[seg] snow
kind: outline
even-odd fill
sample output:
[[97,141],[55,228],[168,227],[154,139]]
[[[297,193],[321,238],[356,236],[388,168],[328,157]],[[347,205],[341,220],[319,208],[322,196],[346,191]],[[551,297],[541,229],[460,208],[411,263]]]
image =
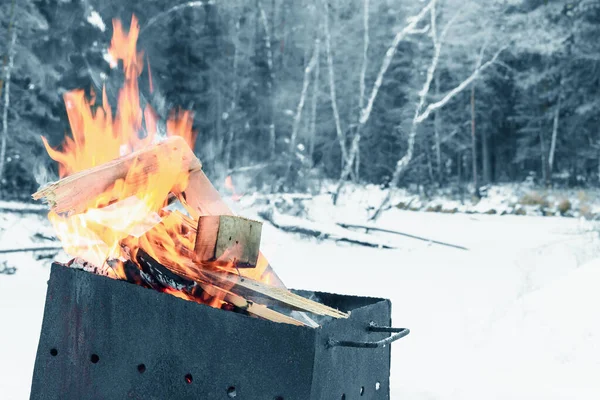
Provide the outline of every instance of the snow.
[[106,28],[106,26],[98,12],[94,10],[92,10],[88,16],[87,19],[88,23],[96,27],[101,31],[104,32]]
[[[377,221],[377,226],[465,246],[468,251],[445,247],[400,236],[378,233],[372,235],[395,245],[397,250],[378,249],[284,233],[265,222],[263,229],[262,249],[288,287],[391,298],[393,306],[393,325],[411,328],[411,334],[392,345],[392,399],[600,399],[600,346],[599,342],[600,322],[597,306],[600,302],[600,243],[594,224],[573,218],[426,213],[391,209]],[[0,385],[3,400],[28,398],[41,324],[50,259],[36,260],[31,253],[1,255],[0,261],[19,268],[15,275],[0,275]],[[365,191],[341,199],[339,207],[332,207],[327,197],[321,195],[304,202],[303,217],[326,225],[333,222],[366,223],[367,207],[380,199],[378,193]],[[51,237],[52,232],[43,215],[5,213],[0,213],[0,236],[3,248],[45,244],[33,236],[38,230]],[[255,219],[259,208],[243,200],[236,206],[242,215]],[[357,388],[372,385],[376,382],[357,382]],[[59,252],[57,259],[65,262],[69,257]]]

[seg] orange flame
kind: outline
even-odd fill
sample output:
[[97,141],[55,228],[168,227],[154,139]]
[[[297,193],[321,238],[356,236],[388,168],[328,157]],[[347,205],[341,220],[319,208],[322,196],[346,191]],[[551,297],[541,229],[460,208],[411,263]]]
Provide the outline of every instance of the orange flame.
[[231,193],[231,197],[233,201],[239,201],[242,197],[242,195],[238,194],[232,180],[231,176],[227,176],[224,183],[224,187]]
[[[106,266],[107,259],[123,257],[124,252],[123,244],[127,247],[127,257],[135,261],[137,252],[141,248],[158,261],[166,260],[184,272],[197,272],[198,266],[193,264],[195,233],[181,224],[175,213],[168,214],[162,211],[171,192],[180,192],[186,188],[189,175],[188,169],[183,166],[185,148],[169,148],[169,152],[157,153],[154,167],[149,171],[146,164],[136,159],[131,166],[125,178],[117,180],[114,184],[91,202],[91,206],[83,213],[64,217],[51,210],[49,217],[67,253],[80,257],[98,266]],[[66,93],[64,98],[73,137],[66,137],[61,150],[51,148],[46,139],[42,138],[49,155],[59,164],[59,174],[61,178],[86,169],[97,166],[150,145],[159,139],[157,125],[158,115],[149,105],[141,110],[138,81],[144,66],[143,52],[137,52],[136,45],[139,33],[139,24],[134,15],[129,31],[125,31],[120,21],[113,21],[114,34],[108,52],[115,62],[122,62],[125,73],[125,80],[118,94],[116,111],[114,116],[105,90],[102,91],[102,105],[96,106],[94,93],[89,100],[81,89]],[[166,123],[166,136],[181,136],[192,149],[197,135],[193,130],[193,114],[189,111],[182,110],[171,113]],[[219,307],[223,304],[220,297],[210,295],[202,302]],[[190,300],[189,295],[181,292],[175,295]],[[124,279],[123,271],[115,271],[118,278]],[[175,290],[166,290],[172,295]]]

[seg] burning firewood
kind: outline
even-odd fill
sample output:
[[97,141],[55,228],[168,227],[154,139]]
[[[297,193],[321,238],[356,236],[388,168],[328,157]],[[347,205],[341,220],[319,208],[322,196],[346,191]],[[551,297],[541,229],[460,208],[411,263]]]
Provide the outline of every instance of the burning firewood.
[[[198,220],[201,215],[235,215],[225,202],[201,169],[190,172],[187,188],[182,193],[177,193],[178,197],[190,215],[194,220]],[[258,280],[268,279],[270,284],[281,287],[286,287],[275,273],[263,254],[259,252],[257,264],[255,268],[242,271],[242,275]]]
[[262,224],[259,222],[236,216],[221,215],[219,216],[201,216],[198,221],[198,225],[195,246],[195,252],[201,261],[215,261],[226,264],[232,264],[239,268],[252,267],[256,267],[258,261]]
[[[189,282],[196,282],[201,288],[213,288],[205,290],[220,292],[222,298],[228,301],[232,299],[239,304],[242,299],[248,303],[257,304],[244,299],[246,297],[260,298],[273,301],[282,306],[291,310],[298,310],[335,318],[347,318],[348,314],[295,294],[286,289],[270,286],[257,281],[239,276],[229,272],[212,270],[208,268],[203,268],[189,260],[181,259],[176,263],[168,259],[168,255],[163,253],[154,255],[158,260],[148,255],[145,251],[139,250],[137,258],[145,265],[159,271],[167,270],[169,274],[175,274],[179,279],[183,278]],[[261,317],[269,319],[276,318],[275,322],[283,322],[282,319],[293,320],[298,324],[305,324],[291,317],[272,311],[263,311],[266,306],[262,305],[257,309],[261,311]]]
[[[145,251],[139,250],[136,257],[139,264],[143,266],[143,272],[154,279],[164,287],[171,288],[178,292],[184,289],[185,296],[180,296],[187,300],[194,301],[198,301],[199,292],[192,289],[197,287],[212,298],[208,301],[221,302],[234,306],[248,314],[275,322],[282,323],[286,323],[299,326],[306,326],[306,324],[294,318],[268,308],[264,305],[253,302],[246,299],[219,286],[197,280],[187,279],[181,276],[174,274],[171,269],[159,263],[151,257]],[[205,298],[203,302],[208,302]]]
[[[78,214],[86,210],[101,195],[112,187],[116,181],[132,177],[131,172],[134,165],[141,173],[135,179],[145,178],[150,174],[157,171],[160,163],[172,161],[181,164],[181,168],[191,172],[202,169],[201,163],[181,137],[173,136],[154,146],[149,146],[122,158],[68,176],[43,188],[31,196],[36,200],[45,199],[56,213]],[[126,187],[127,193],[120,194],[121,199],[135,194],[138,186],[135,181],[130,180]]]
[[[344,319],[348,315],[319,303],[301,297],[288,291],[259,251],[261,224],[235,216],[202,171],[202,165],[192,151],[195,137],[191,112],[174,113],[165,123],[167,139],[159,141],[156,117],[148,105],[144,110],[140,107],[138,79],[144,66],[142,54],[134,51],[139,27],[133,18],[131,30],[128,34],[116,28],[109,52],[113,59],[125,65],[125,82],[118,96],[117,112],[113,112],[104,91],[101,105],[95,104],[95,99],[87,99],[83,91],[69,92],[64,96],[71,125],[71,137],[67,137],[60,149],[53,149],[45,139],[44,144],[51,158],[58,162],[61,179],[37,191],[32,198],[46,200],[52,210],[48,215],[66,252],[76,258],[66,267],[79,268],[94,274],[100,274],[217,308],[224,308],[277,322],[299,325],[307,325],[294,317],[304,312]],[[190,216],[173,210],[178,200]],[[311,327],[316,327],[307,316],[301,315]]]

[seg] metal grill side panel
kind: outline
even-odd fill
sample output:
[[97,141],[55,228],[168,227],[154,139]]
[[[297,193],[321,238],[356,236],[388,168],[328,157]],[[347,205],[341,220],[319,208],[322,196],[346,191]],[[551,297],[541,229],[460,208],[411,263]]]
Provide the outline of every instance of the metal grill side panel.
[[[98,399],[229,399],[228,391],[235,391],[236,399],[268,399],[309,400],[312,383],[316,330],[269,322],[193,303],[134,285],[53,264],[47,295],[46,306],[32,383],[31,399],[39,400]],[[192,381],[187,384],[186,377],[189,373]]]

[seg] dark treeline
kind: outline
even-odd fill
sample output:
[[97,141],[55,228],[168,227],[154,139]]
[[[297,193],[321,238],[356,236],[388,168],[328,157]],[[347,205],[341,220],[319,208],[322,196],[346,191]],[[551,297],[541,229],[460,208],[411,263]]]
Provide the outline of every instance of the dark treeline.
[[29,195],[57,169],[41,145],[40,134],[57,147],[69,128],[62,95],[70,89],[107,87],[109,98],[114,100],[123,75],[118,69],[111,69],[104,56],[112,35],[112,18],[121,18],[127,27],[134,13],[142,26],[139,44],[151,65],[154,91],[150,93],[146,71],[140,79],[144,102],[150,102],[163,118],[179,106],[193,110],[198,137],[195,149],[210,176],[217,180],[238,170],[264,190],[300,190],[324,178],[403,186],[412,181],[436,187],[471,181],[477,186],[496,182],[519,181],[533,174],[539,183],[597,184],[600,180],[600,0],[558,1],[544,0],[223,0],[205,4],[197,0],[178,7],[172,0],[126,2],[119,0],[0,0],[0,53],[2,57],[1,132],[2,195],[6,198]]

